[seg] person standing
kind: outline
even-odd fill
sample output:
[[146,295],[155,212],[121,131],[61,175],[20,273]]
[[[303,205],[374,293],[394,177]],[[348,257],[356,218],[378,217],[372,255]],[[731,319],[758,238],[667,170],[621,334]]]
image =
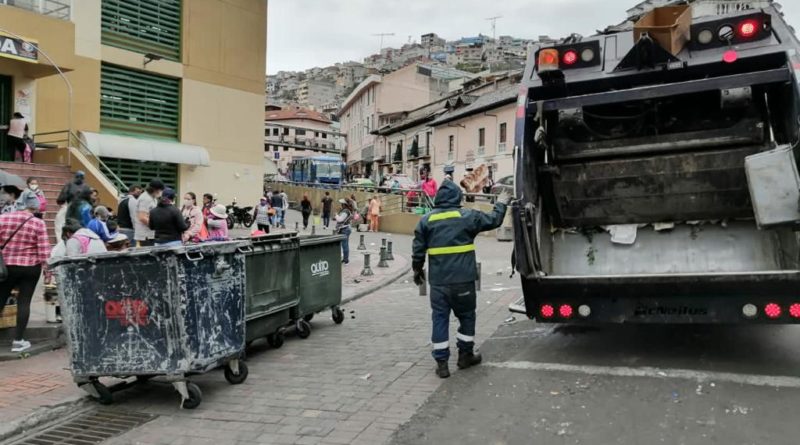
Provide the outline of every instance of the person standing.
[[322,221],[325,228],[329,228],[332,209],[332,204],[333,200],[330,196],[330,194],[327,190],[322,200]]
[[187,192],[183,197],[183,203],[181,211],[182,216],[189,223],[189,229],[184,232],[182,237],[184,243],[191,242],[197,243],[201,241],[201,235],[205,221],[201,210],[197,205],[196,194],[192,192]]
[[30,307],[33,294],[50,254],[50,245],[45,222],[41,219],[35,217],[34,212],[38,211],[40,201],[31,195],[24,203],[25,209],[20,211],[14,211],[0,216],[0,246],[7,269],[8,274],[5,280],[0,283],[0,313],[8,301],[13,289],[18,289],[16,327],[11,352],[23,352],[31,347],[31,343],[23,338],[30,314]]
[[312,212],[312,205],[307,193],[304,193],[303,197],[301,201],[301,211],[304,230],[307,230],[310,216]]
[[270,204],[275,211],[275,215],[273,219],[273,226],[277,228],[280,224],[281,219],[283,214],[283,200],[280,192],[275,192],[272,196]]
[[437,364],[436,374],[441,378],[449,377],[448,359],[450,355],[449,344],[449,323],[451,311],[458,319],[457,344],[459,352],[457,365],[461,370],[481,363],[481,355],[474,352],[474,341],[476,318],[476,295],[475,282],[478,277],[474,239],[479,233],[495,229],[502,225],[510,198],[505,192],[499,196],[491,214],[460,207],[463,196],[460,188],[451,180],[445,180],[435,196],[435,209],[421,220],[416,227],[413,243],[412,266],[414,273],[414,283],[420,286],[425,285],[424,267],[426,255],[429,259],[430,290],[430,302],[432,310],[432,354]]
[[47,204],[47,200],[39,186],[38,179],[34,177],[29,177],[26,182],[27,186],[20,196],[16,203],[17,210],[24,210],[24,203],[32,196],[39,200],[39,208],[35,214],[36,217],[42,219],[46,210]]
[[259,204],[255,206],[254,215],[254,220],[256,223],[258,230],[268,234],[270,232],[271,216],[272,208],[269,203],[267,197],[261,197],[259,203]]
[[18,154],[20,159],[24,159],[24,154],[26,146],[25,137],[28,131],[28,125],[23,115],[19,112],[15,112],[7,127],[7,152],[3,156],[3,160],[12,161],[16,160]]
[[95,232],[81,226],[79,222],[73,219],[68,218],[65,223],[62,233],[62,238],[64,242],[64,254],[69,257],[103,253],[107,251],[106,245]]
[[138,198],[142,192],[141,186],[135,185],[130,187],[127,196],[120,201],[117,212],[117,220],[120,232],[128,237],[129,240],[134,238],[134,225],[133,218],[136,213],[136,203]]
[[87,227],[93,218],[92,211],[92,205],[90,204],[91,194],[91,190],[88,188],[82,190],[79,196],[72,200],[72,202],[67,206],[66,219],[73,219],[79,222],[83,227]]
[[345,199],[340,199],[341,209],[335,218],[336,222],[336,227],[335,232],[344,236],[341,243],[342,253],[342,264],[349,264],[349,255],[350,251],[349,246],[349,238],[352,232],[351,225],[354,210],[349,200]]
[[134,239],[138,247],[149,247],[153,245],[155,236],[155,232],[150,227],[149,220],[151,210],[157,207],[157,202],[165,188],[164,184],[159,180],[152,180],[149,184],[145,192],[137,199],[136,218],[134,221]]
[[158,200],[157,206],[150,211],[148,222],[149,229],[154,230],[154,245],[162,247],[174,247],[182,245],[183,235],[190,227],[190,225],[181,213],[181,211],[174,205],[176,198],[176,192],[170,188],[165,188]]
[[90,187],[85,182],[85,173],[82,171],[77,171],[72,181],[66,183],[63,187],[57,199],[58,205],[69,204],[86,190],[91,191]]
[[421,188],[425,195],[432,200],[434,199],[438,190],[438,185],[436,181],[431,176],[427,169],[423,168],[420,173],[422,180]]
[[97,206],[94,210],[94,217],[86,227],[97,235],[103,243],[108,243],[113,237],[107,225],[110,214],[109,210],[103,206]]
[[280,195],[282,202],[282,209],[280,221],[281,228],[286,228],[285,221],[286,216],[289,209],[289,200],[287,195],[284,190],[280,190]]
[[374,195],[372,199],[370,199],[368,206],[369,228],[370,232],[379,232],[379,223],[381,208],[381,202],[378,196]]
[[211,208],[207,222],[209,233],[208,241],[226,241],[229,239],[229,235],[227,221],[227,211],[225,206],[221,204],[218,204]]

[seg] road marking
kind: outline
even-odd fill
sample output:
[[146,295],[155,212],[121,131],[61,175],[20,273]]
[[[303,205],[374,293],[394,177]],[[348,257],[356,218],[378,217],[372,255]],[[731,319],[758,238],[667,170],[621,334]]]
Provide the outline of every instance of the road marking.
[[700,383],[713,382],[717,383],[721,382],[757,386],[792,388],[800,388],[800,378],[796,377],[730,373],[681,369],[665,369],[650,367],[624,367],[576,365],[553,363],[542,363],[526,361],[518,361],[516,362],[489,362],[484,365],[495,368],[555,372],[565,372],[592,375],[599,375],[619,377],[635,377],[690,380]]

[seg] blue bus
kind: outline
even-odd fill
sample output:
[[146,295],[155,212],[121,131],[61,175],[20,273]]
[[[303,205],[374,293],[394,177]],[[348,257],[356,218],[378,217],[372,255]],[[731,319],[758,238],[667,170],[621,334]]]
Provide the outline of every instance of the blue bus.
[[307,183],[313,183],[341,185],[345,176],[345,164],[339,157],[325,156],[317,156],[319,157],[299,158],[295,159],[290,163],[289,170],[289,178],[292,182]]

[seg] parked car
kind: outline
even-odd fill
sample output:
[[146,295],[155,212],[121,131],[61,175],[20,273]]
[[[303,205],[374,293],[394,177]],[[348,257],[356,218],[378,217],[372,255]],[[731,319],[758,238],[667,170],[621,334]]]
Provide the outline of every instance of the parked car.
[[367,178],[354,178],[351,182],[346,185],[367,189],[365,190],[369,191],[373,191],[376,186],[375,182],[371,179]]
[[504,191],[508,193],[513,196],[514,194],[514,176],[510,175],[499,179],[491,188],[491,195],[498,195]]

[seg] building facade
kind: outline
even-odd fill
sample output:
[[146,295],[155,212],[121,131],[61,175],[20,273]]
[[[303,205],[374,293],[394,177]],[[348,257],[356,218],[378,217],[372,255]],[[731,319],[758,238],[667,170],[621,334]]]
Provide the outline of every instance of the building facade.
[[337,156],[341,158],[345,148],[345,138],[339,131],[339,127],[324,115],[313,110],[296,107],[289,107],[279,110],[266,110],[265,115],[264,152],[266,159],[271,160],[281,173],[285,173],[293,160],[297,158],[320,156]]
[[297,93],[298,101],[299,105],[311,108],[318,111],[328,104],[335,103],[337,96],[335,83],[321,80],[311,79],[307,79],[301,83]]
[[[19,47],[41,49],[27,59],[0,53],[0,117],[4,122],[14,110],[26,116],[32,135],[71,131],[76,137],[66,139],[90,151],[126,184],[140,184],[156,177],[183,191],[214,192],[224,201],[232,198],[257,199],[263,184],[263,111],[265,95],[267,0],[161,0],[157,8],[136,0],[49,0],[45,2],[0,2],[0,33],[20,35]],[[73,91],[71,101],[65,81],[52,64],[64,71]]]

